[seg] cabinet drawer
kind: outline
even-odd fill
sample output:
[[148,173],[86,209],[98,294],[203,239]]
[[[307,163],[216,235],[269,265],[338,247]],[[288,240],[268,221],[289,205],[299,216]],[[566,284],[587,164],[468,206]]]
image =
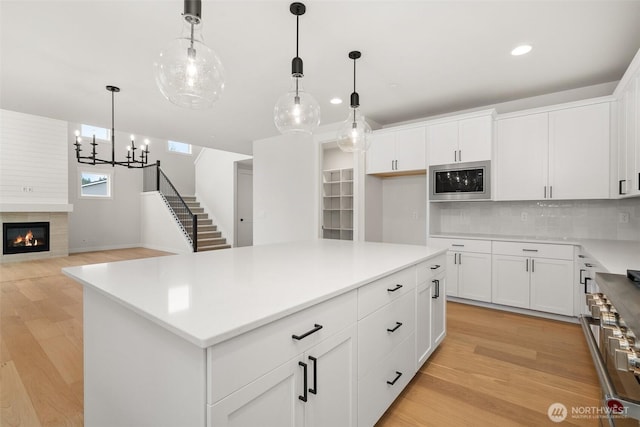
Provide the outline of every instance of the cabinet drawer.
[[406,293],[414,289],[416,284],[416,267],[413,266],[377,280],[358,289],[358,319],[361,319],[386,304],[400,297]]
[[424,262],[417,265],[417,284],[420,284],[426,282],[435,276],[439,274],[445,270],[446,266],[446,255],[444,254]]
[[358,378],[365,376],[376,363],[387,355],[410,334],[414,332],[415,326],[415,292],[409,292],[361,320],[358,325]]
[[[355,290],[258,328],[207,349],[207,403],[212,404],[313,346],[350,325],[356,322],[357,304],[357,296]],[[317,324],[323,328],[299,340],[293,338],[292,335],[300,336],[314,329]]]
[[460,239],[443,238],[429,238],[428,245],[429,246],[437,248],[447,249],[458,252],[468,252],[491,253],[491,240]]
[[523,256],[545,258],[573,260],[574,258],[574,245],[568,245],[546,244],[521,242],[513,242],[493,241],[493,254],[508,255]]
[[[358,382],[358,427],[371,427],[389,407],[415,374],[415,335],[411,334],[387,357],[374,366],[370,372]],[[392,382],[397,378],[394,384],[387,383]],[[400,378],[397,373],[401,374]]]

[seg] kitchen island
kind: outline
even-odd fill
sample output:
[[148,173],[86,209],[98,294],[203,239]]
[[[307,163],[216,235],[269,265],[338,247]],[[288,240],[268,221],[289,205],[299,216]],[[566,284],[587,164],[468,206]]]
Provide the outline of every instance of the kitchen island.
[[84,285],[85,422],[87,426],[336,426],[373,426],[445,336],[444,250],[419,246],[323,240],[287,243],[66,268],[63,272]]

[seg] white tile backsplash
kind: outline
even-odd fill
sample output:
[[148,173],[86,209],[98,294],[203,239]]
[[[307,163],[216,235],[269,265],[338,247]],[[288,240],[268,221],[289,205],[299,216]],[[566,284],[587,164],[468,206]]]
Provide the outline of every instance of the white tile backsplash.
[[[565,238],[635,240],[640,240],[640,198],[632,198],[617,200],[556,201],[490,202],[430,202],[430,232],[436,234],[448,234],[465,233],[544,238]],[[622,223],[621,214],[628,214],[628,223]]]

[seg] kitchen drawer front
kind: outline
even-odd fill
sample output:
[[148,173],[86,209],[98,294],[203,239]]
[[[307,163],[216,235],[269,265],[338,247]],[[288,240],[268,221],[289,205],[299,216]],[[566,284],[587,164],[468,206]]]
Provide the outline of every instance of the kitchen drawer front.
[[437,248],[446,249],[457,252],[468,252],[491,253],[491,240],[460,239],[444,238],[432,238],[434,237],[428,239],[428,246]]
[[409,292],[361,320],[358,324],[358,377],[360,378],[367,374],[374,365],[390,353],[410,334],[415,331],[415,292]]
[[521,256],[545,258],[572,260],[574,259],[574,245],[568,245],[546,244],[521,242],[515,242],[493,241],[493,254]]
[[[212,404],[306,350],[356,322],[357,304],[357,295],[355,290],[253,330],[207,349],[207,403]],[[322,328],[299,340],[293,338],[292,335],[300,336],[315,329],[315,325],[321,325]]]
[[446,254],[443,254],[424,262],[417,265],[417,284],[425,283],[436,275],[444,271],[446,267]]
[[[411,334],[387,357],[374,366],[370,372],[358,382],[358,427],[372,427],[406,386],[415,374],[415,335]],[[396,380],[392,385],[387,383]],[[401,373],[399,379],[397,373]]]
[[406,293],[413,290],[416,284],[416,267],[413,266],[377,280],[358,289],[358,320],[363,318],[379,308],[400,297]]

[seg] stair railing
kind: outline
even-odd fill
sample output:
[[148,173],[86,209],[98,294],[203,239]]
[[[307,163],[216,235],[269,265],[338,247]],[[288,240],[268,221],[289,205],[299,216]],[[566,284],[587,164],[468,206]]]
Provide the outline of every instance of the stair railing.
[[198,233],[198,215],[193,213],[175,187],[160,167],[159,159],[155,164],[147,165],[143,168],[143,192],[154,191],[158,191],[173,214],[178,221],[184,232],[190,241],[194,252],[198,251],[197,235]]

